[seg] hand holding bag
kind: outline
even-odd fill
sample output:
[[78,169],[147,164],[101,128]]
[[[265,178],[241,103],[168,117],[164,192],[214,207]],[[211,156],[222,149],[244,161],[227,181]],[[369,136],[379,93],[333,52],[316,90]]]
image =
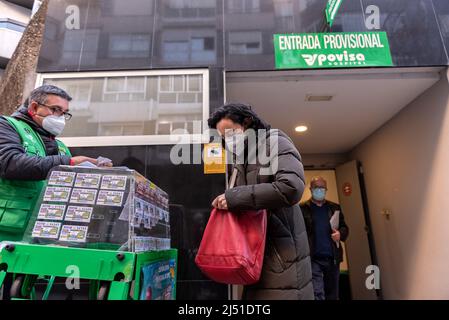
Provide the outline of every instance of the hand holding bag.
[[[266,210],[253,210],[236,213],[225,210],[213,208],[208,222],[196,257],[195,262],[202,272],[211,279],[217,282],[228,284],[236,284],[247,285],[255,283],[259,280],[262,268],[265,246],[267,223],[267,214]],[[235,168],[231,180],[231,189],[234,183],[237,172]]]

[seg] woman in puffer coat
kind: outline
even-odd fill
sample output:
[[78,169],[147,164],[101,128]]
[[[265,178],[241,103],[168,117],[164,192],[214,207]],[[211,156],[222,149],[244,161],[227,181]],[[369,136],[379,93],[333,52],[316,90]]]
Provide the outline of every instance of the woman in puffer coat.
[[[225,191],[225,193],[216,197],[212,204],[216,208],[229,210],[233,212],[248,210],[267,209],[268,217],[266,245],[261,277],[257,283],[244,288],[243,299],[252,300],[313,300],[312,276],[308,240],[303,217],[298,203],[303,193],[305,186],[304,171],[300,154],[289,137],[280,130],[272,129],[252,111],[250,106],[242,104],[227,104],[218,109],[208,121],[209,127],[217,130],[224,141],[227,149],[234,153],[235,159],[231,179],[235,180],[234,187]],[[259,139],[254,143],[250,143],[255,139],[248,139],[250,130],[255,130],[255,135],[261,134],[259,130],[265,130],[265,139]],[[271,163],[259,161],[258,152],[265,152],[264,145],[270,152],[267,156]],[[272,165],[271,173],[267,168]]]

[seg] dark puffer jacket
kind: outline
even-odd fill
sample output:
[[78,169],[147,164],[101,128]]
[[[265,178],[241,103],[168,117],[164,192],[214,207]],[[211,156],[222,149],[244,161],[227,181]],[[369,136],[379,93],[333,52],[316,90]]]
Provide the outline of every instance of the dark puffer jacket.
[[[287,135],[281,131],[273,129],[268,132],[273,137],[277,137],[278,145],[278,169],[273,175],[259,175],[260,170],[268,165],[262,165],[258,162],[254,164],[248,164],[247,160],[242,164],[234,165],[238,172],[234,188],[227,190],[225,194],[229,210],[237,212],[240,210],[265,209],[269,210],[265,253],[261,279],[255,285],[245,286],[243,299],[254,300],[300,300],[313,299],[312,275],[308,241],[303,217],[298,203],[305,188],[304,173],[300,155],[293,143]],[[277,156],[272,151],[269,158]]]

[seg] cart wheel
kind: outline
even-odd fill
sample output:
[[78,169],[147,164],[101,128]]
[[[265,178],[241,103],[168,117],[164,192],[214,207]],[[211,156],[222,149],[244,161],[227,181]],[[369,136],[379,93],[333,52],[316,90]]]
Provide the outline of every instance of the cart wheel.
[[109,294],[110,283],[102,283],[100,286],[97,296],[97,300],[107,300],[108,292]]
[[25,275],[17,275],[14,280],[11,286],[10,292],[10,296],[13,298],[21,298],[22,296],[21,290],[25,279]]

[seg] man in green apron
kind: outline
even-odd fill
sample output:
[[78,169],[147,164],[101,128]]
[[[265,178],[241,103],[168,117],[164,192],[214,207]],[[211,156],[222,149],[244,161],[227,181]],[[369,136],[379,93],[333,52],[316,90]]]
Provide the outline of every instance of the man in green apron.
[[[44,185],[44,181],[52,168],[59,165],[76,165],[86,161],[96,164],[98,160],[82,156],[72,157],[68,148],[60,141],[55,138],[62,133],[66,122],[70,120],[72,116],[69,112],[69,103],[72,99],[64,90],[52,85],[44,85],[33,90],[23,105],[19,107],[17,111],[10,116],[0,116],[0,246],[2,241],[21,241],[30,216]],[[9,273],[5,280],[3,288],[3,299],[8,301],[10,288],[12,283],[12,277]]]
[[72,157],[67,147],[55,137],[63,132],[65,124],[72,116],[69,112],[69,102],[72,98],[63,90],[55,86],[49,85],[44,85],[32,91],[25,104],[9,117],[5,116],[0,117],[0,241],[20,241],[38,197],[43,187],[47,175],[52,168],[59,165],[76,165],[85,161],[96,163],[96,159],[81,156]]

